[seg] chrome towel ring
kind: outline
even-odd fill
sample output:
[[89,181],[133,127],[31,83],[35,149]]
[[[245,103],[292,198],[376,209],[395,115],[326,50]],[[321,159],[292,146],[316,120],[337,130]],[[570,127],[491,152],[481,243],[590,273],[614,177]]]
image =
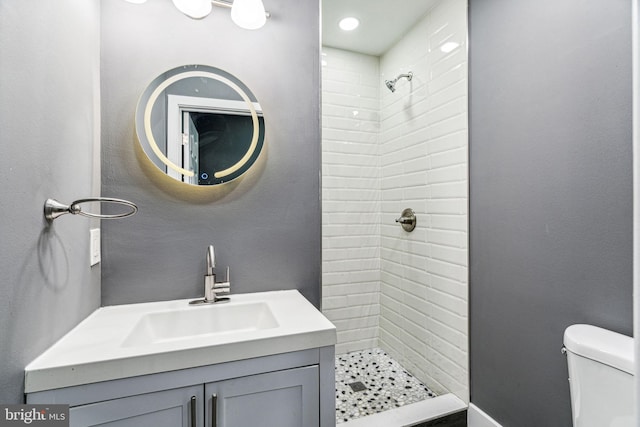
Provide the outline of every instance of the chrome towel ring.
[[[61,203],[54,199],[47,199],[44,205],[44,217],[50,222],[62,215],[69,213],[75,215],[79,215],[92,218],[105,219],[116,219],[123,218],[134,215],[138,209],[134,203],[126,200],[113,198],[98,197],[96,198],[89,198],[76,200],[69,205]],[[130,211],[120,214],[111,214],[109,215],[84,212],[79,205],[90,202],[111,203],[125,205],[131,208]]]

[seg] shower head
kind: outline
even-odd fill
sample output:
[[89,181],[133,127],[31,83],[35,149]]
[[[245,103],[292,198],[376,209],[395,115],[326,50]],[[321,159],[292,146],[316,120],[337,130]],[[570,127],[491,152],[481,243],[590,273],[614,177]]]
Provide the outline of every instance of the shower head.
[[413,74],[410,70],[410,72],[403,74],[398,75],[395,79],[391,80],[385,80],[385,84],[386,86],[391,92],[395,92],[396,88],[395,87],[396,84],[400,78],[405,78],[409,81],[411,81],[413,76]]
[[397,80],[389,81],[391,80],[386,80],[385,83],[387,87],[391,92],[395,92],[395,85]]

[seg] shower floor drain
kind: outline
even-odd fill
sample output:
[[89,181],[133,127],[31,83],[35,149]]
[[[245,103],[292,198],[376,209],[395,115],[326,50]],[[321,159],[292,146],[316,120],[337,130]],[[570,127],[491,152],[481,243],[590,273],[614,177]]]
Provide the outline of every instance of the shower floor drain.
[[355,392],[359,392],[362,391],[367,390],[367,388],[362,382],[358,381],[356,382],[355,382],[348,384],[351,389]]
[[339,427],[341,423],[434,397],[436,396],[429,388],[407,371],[396,361],[379,348],[336,355],[336,422]]

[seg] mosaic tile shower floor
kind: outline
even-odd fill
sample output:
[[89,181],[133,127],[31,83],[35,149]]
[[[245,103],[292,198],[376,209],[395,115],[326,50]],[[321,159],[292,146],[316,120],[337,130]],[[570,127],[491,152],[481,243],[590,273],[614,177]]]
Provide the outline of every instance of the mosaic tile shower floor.
[[379,348],[337,355],[335,363],[336,371],[336,422],[341,423],[357,418],[381,412],[437,396],[430,389],[407,371],[396,361]]

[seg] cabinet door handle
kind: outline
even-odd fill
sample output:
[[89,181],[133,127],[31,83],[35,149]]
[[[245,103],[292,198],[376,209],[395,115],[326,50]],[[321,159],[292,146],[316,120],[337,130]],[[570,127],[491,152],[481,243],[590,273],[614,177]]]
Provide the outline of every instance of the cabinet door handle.
[[197,403],[196,401],[196,397],[192,396],[190,400],[190,407],[191,423],[191,427],[197,427],[196,410]]
[[212,412],[211,426],[213,427],[217,427],[217,394],[213,392],[212,397],[212,409],[211,414]]

